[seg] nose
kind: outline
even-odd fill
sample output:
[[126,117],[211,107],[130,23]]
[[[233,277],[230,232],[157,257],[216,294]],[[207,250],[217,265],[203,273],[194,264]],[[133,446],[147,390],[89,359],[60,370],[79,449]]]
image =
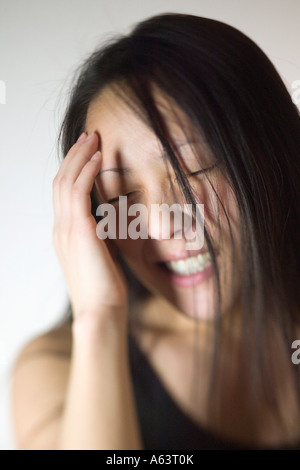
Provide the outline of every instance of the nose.
[[149,204],[148,211],[148,232],[149,238],[160,240],[163,240],[173,238],[181,238],[182,228],[182,211],[181,207],[179,203],[173,203],[161,202],[159,203],[153,203]]
[[[179,219],[181,219],[180,208],[180,204],[175,202],[174,201],[174,196],[170,186],[171,186],[166,174],[164,179],[160,178],[155,181],[151,181],[147,191],[147,199],[146,203],[148,220],[147,222],[148,232],[148,237],[152,239],[163,240],[172,238],[178,229],[179,223]],[[177,199],[179,200],[178,195],[176,195]]]
[[148,205],[148,237],[155,240],[182,240],[178,243],[184,244],[186,249],[190,250],[202,248],[204,243],[204,204],[197,204],[194,208],[193,212],[192,205],[183,203],[182,198],[174,202],[173,194],[161,194],[159,202],[152,200]]
[[192,212],[189,206],[185,204],[184,198],[180,192],[178,187],[174,187],[174,193],[172,190],[171,185],[166,183],[167,184],[161,186],[160,190],[156,192],[152,191],[148,206],[148,234],[149,238],[157,240],[168,240],[172,239],[179,240],[183,243],[186,241],[186,237],[190,239],[190,232],[193,225],[193,221]]

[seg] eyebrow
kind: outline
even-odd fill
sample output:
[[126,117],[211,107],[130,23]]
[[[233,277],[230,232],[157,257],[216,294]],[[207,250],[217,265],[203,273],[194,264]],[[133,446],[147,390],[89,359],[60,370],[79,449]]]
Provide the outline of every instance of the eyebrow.
[[[126,175],[132,173],[132,169],[128,167],[115,167],[107,169],[103,170],[100,170],[99,175],[100,175],[106,172],[111,172],[125,176],[123,175]],[[186,145],[190,145],[191,143],[195,143],[198,141],[196,140],[189,140],[191,141],[178,142],[176,145],[177,149],[179,149],[184,146]],[[167,154],[165,150],[163,150],[160,155],[160,157],[166,156]]]
[[102,170],[99,172],[99,176],[100,175],[106,172],[111,172],[123,175],[125,175],[133,172],[132,171],[130,168],[126,167],[115,167],[113,168]]

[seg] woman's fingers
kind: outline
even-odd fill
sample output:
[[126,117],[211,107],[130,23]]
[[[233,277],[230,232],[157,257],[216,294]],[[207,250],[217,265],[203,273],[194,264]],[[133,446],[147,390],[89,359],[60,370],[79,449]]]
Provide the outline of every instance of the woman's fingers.
[[56,218],[61,214],[60,194],[61,182],[63,178],[62,177],[68,167],[69,161],[73,158],[75,153],[79,148],[82,143],[86,140],[87,135],[84,131],[80,136],[75,144],[71,147],[60,166],[60,167],[53,181],[52,186],[52,199],[54,210],[54,214]]
[[91,203],[90,196],[96,176],[99,172],[101,164],[101,154],[98,150],[92,157],[85,165],[82,170],[77,179],[73,185],[72,190],[72,217],[78,218],[87,217],[91,216]]
[[65,223],[67,223],[71,216],[72,210],[72,196],[73,186],[87,162],[91,159],[92,155],[96,152],[99,142],[98,136],[94,133],[87,136],[84,133],[75,145],[70,149],[63,162],[53,182],[53,202],[56,213],[60,218],[63,218]]
[[84,165],[92,156],[98,148],[99,144],[99,138],[95,133],[91,133],[82,143],[78,143],[78,146],[75,152],[70,154],[68,153],[62,165],[60,172],[61,178],[66,177],[66,181],[72,185],[78,177]]
[[68,161],[66,166],[62,170],[60,174],[60,204],[63,211],[63,216],[68,218],[72,211],[71,202],[72,198],[71,195],[73,186],[78,177],[82,170],[85,165],[96,151],[98,147],[98,137],[94,134],[90,134],[85,140],[78,148],[77,150]]
[[78,139],[69,150],[62,163],[60,167],[60,172],[64,172],[66,166],[67,167],[69,163],[69,162],[80,147],[87,138],[88,137],[87,133],[84,132],[84,133],[80,135]]
[[114,261],[105,243],[97,237],[96,226],[96,221],[91,212],[91,193],[96,177],[100,171],[102,159],[101,154],[97,149],[99,142],[97,134],[93,134],[89,139],[83,136],[81,140],[71,148],[61,166],[53,182],[53,198],[55,214],[53,233],[53,242],[66,279],[73,310],[75,316],[87,311],[99,314],[103,311],[107,312],[108,305],[126,310],[127,300],[127,292],[125,282],[121,272]]

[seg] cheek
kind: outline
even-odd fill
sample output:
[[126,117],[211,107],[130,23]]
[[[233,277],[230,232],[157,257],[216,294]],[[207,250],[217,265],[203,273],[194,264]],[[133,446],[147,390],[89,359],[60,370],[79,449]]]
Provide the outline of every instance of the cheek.
[[126,264],[136,273],[143,269],[144,265],[143,256],[142,257],[143,249],[143,243],[146,241],[142,239],[133,240],[129,238],[122,240],[118,239],[114,240],[116,246]]
[[235,239],[239,238],[238,237],[239,229],[239,217],[238,208],[235,196],[232,190],[228,184],[224,184],[224,185],[220,193],[220,199],[223,204],[219,204],[220,208],[220,217],[222,230],[226,233],[231,231]]
[[120,251],[124,256],[132,256],[136,250],[137,246],[137,242],[140,240],[133,240],[129,238],[123,240],[119,239],[116,239],[115,242],[116,245]]
[[221,195],[221,199],[223,203],[221,223],[222,225],[222,235],[224,236],[226,235],[229,243],[231,239],[231,233],[236,248],[239,248],[240,234],[239,236],[240,228],[239,214],[237,202],[234,193],[227,183],[227,185],[225,185]]
[[230,230],[232,231],[233,237],[238,242],[239,226],[239,217],[238,208],[235,196],[230,186],[223,177],[219,177],[210,180],[211,182],[207,181],[201,185],[200,191],[194,189],[200,203],[204,204],[204,215],[205,225],[212,237],[217,239],[219,238],[226,239],[230,237]]

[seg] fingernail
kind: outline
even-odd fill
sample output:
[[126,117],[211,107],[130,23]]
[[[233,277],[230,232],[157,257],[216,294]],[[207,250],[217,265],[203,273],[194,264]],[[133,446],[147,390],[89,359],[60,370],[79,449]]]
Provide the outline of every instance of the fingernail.
[[98,150],[91,158],[91,160],[98,160],[100,158],[101,152]]
[[86,134],[84,131],[79,137],[77,140],[77,144],[79,142],[82,142],[86,136]]
[[90,134],[89,134],[86,140],[87,141],[92,140],[90,139],[94,136],[94,132]]

